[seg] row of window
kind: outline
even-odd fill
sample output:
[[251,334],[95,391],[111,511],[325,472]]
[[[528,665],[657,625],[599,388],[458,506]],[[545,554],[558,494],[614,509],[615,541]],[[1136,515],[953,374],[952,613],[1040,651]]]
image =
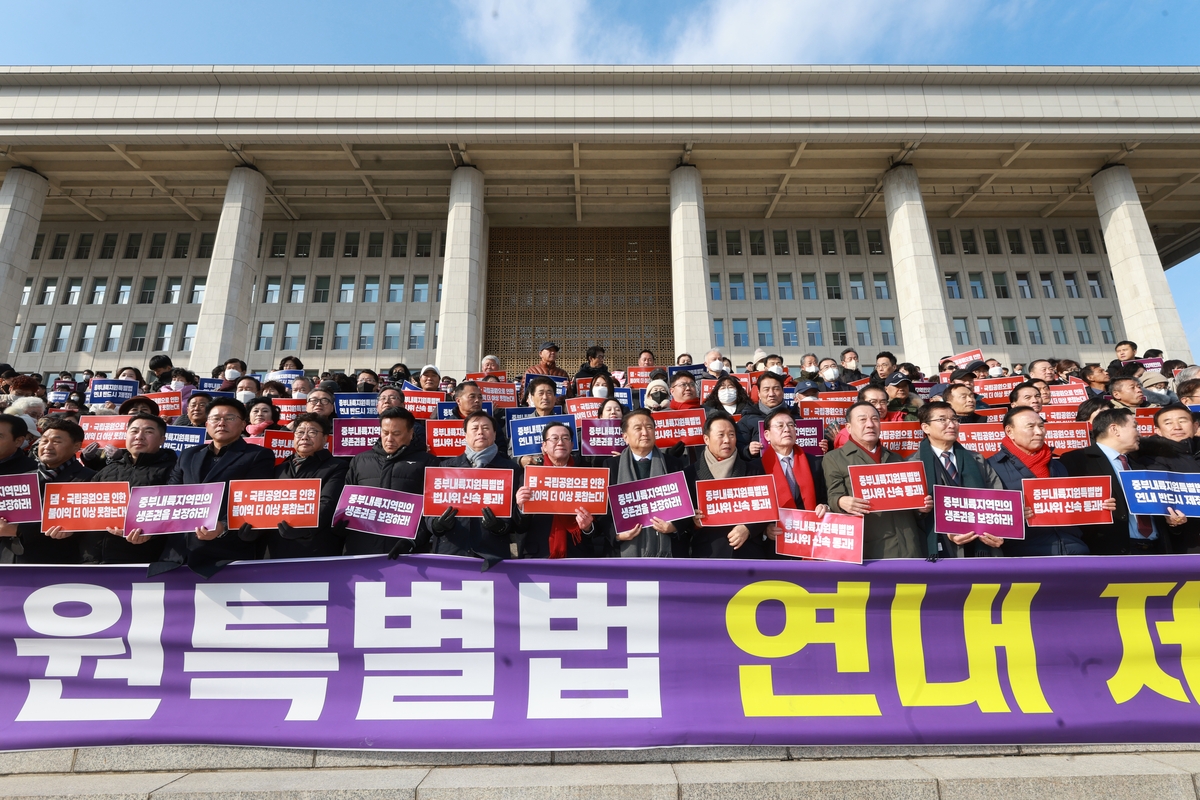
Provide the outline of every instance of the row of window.
[[[70,233],[58,233],[53,236],[47,258],[51,260],[64,260],[70,248]],[[145,257],[149,259],[163,259],[167,251],[167,232],[151,233]],[[100,240],[97,258],[103,260],[115,259],[118,248],[119,233],[104,233]],[[83,260],[90,258],[92,249],[96,243],[96,233],[81,233],[77,238],[72,258]],[[121,255],[122,259],[137,259],[140,255],[145,238],[143,233],[128,233]],[[187,259],[192,245],[193,236],[191,232],[176,233],[171,255],[174,259]],[[215,242],[215,232],[200,233],[196,257],[203,259],[211,258]],[[37,233],[31,258],[35,260],[40,259],[47,239],[47,233]]]
[[[750,319],[732,319],[729,343],[733,348],[746,348],[754,346],[774,349],[776,342],[773,319],[755,319],[756,344],[751,342]],[[785,318],[780,321],[780,331],[779,346],[784,347],[800,347],[799,318]],[[803,319],[807,347],[821,347],[825,345],[822,319],[818,318]],[[849,321],[845,318],[831,318],[830,322],[831,346],[847,346],[849,342]],[[857,318],[852,321],[857,346],[873,346],[871,318]],[[879,323],[879,343],[884,346],[893,346],[897,345],[895,318],[880,318]],[[713,319],[714,345],[719,348],[726,346],[726,328],[724,319]]]
[[[1025,330],[1029,345],[1046,344],[1041,317],[1025,317]],[[1070,344],[1066,317],[1051,317],[1049,322],[1054,345]],[[1072,317],[1078,345],[1090,345],[1094,343],[1089,317]],[[1001,322],[1005,345],[1020,345],[1020,337],[1017,317],[1002,317]],[[979,345],[994,345],[996,341],[991,317],[981,317],[976,320]],[[960,345],[972,345],[968,319],[955,317],[952,321],[956,343]],[[1114,345],[1117,339],[1112,317],[1097,317],[1102,344]]]
[[[800,255],[814,255],[814,242],[820,249],[821,255],[835,255],[839,252],[837,232],[832,229],[820,229],[815,243],[811,230],[795,230],[795,254]],[[769,231],[774,255],[785,256],[792,254],[792,240],[788,229]],[[764,256],[768,254],[767,230],[749,230],[748,234],[749,254],[753,256]],[[740,256],[744,254],[742,234],[741,230],[725,230],[725,254],[729,256]],[[842,239],[845,255],[862,255],[862,249],[858,230],[842,230]],[[866,230],[867,252],[872,255],[884,255],[883,235],[881,229]],[[720,256],[720,239],[718,230],[707,230],[707,249],[710,256]]]
[[[848,276],[848,294],[845,299],[866,299],[869,278],[875,299],[891,300],[888,273],[884,272],[871,273],[851,272]],[[795,300],[792,273],[775,273],[776,295],[777,300]],[[771,300],[770,276],[766,273],[752,273],[753,300]],[[728,279],[728,300],[747,300],[744,273],[730,273]],[[841,273],[824,273],[826,299],[837,300],[844,299]],[[817,273],[801,273],[801,295],[804,300],[819,300]],[[721,273],[710,273],[710,299],[720,301],[723,295]]]
[[[359,258],[362,236],[360,231],[347,231],[342,234],[341,256],[347,258]],[[385,247],[385,231],[367,232],[365,256],[369,258],[383,258]],[[334,258],[338,249],[336,232],[321,232],[317,244],[317,258]],[[272,232],[268,254],[268,258],[286,258],[288,251],[289,232]],[[298,232],[295,236],[293,254],[295,258],[311,258],[314,238],[313,232]],[[433,232],[416,232],[413,255],[418,258],[431,257],[433,246]],[[407,257],[409,246],[409,231],[391,233],[390,252],[392,258]],[[439,257],[445,257],[446,235],[444,231],[440,234]]]
[[[1050,255],[1050,240],[1047,239],[1045,229],[1034,228],[1028,230],[1031,252],[1036,255]],[[980,244],[974,229],[960,229],[958,232],[962,255],[980,255]],[[999,229],[984,229],[981,234],[985,254],[994,255],[1004,254]],[[1021,229],[1006,229],[1004,242],[1010,255],[1023,255],[1027,252]],[[1069,229],[1051,229],[1054,252],[1060,255],[1072,255],[1072,246]],[[1079,228],[1074,231],[1079,254],[1088,255],[1096,253],[1091,230],[1086,228]],[[936,233],[940,255],[955,255],[956,251],[953,230],[940,228]],[[1101,246],[1104,246],[1102,232],[1099,237]]]
[[[108,277],[92,278],[91,289],[87,296],[87,304],[94,305],[131,303],[134,281],[132,277],[116,278],[111,283]],[[84,277],[67,278],[62,284],[61,300],[59,295],[60,281],[58,277],[46,277],[36,300],[38,305],[53,305],[60,302],[64,305],[79,305],[84,301]],[[157,302],[176,304],[183,302],[184,280],[181,276],[164,278],[161,301],[158,292],[159,284],[157,275],[143,278],[137,300],[138,304],[153,304]],[[200,305],[203,301],[206,287],[206,275],[192,278],[187,302]],[[34,278],[27,278],[22,291],[21,305],[28,305],[31,299],[34,283]]]
[[[1062,276],[1062,290],[1061,294],[1053,271],[1043,271],[1036,274],[1041,288],[1042,296],[1048,299],[1071,298],[1083,298],[1083,289],[1075,271],[1063,271]],[[991,272],[991,283],[996,299],[1008,299],[1015,296],[1020,299],[1034,299],[1034,273],[1026,272],[1016,272],[1015,295],[1010,291],[1008,272]],[[971,299],[986,299],[988,295],[984,272],[968,272],[967,276]],[[963,289],[958,272],[944,272],[943,276],[947,299],[963,299]],[[1106,297],[1102,273],[1098,271],[1085,272],[1088,292],[1091,298],[1102,299]]]
[[[97,340],[100,324],[90,323],[78,325],[78,338],[71,339],[77,327],[70,323],[56,324],[47,352],[66,352],[73,347],[75,352],[120,352],[126,325],[122,323],[107,323],[103,339]],[[276,330],[280,333],[278,348],[282,350],[300,350],[301,322],[261,322],[254,350],[274,350],[276,343]],[[152,350],[159,352],[191,352],[197,332],[197,323],[183,323],[181,337],[176,341],[176,323],[163,322],[157,324]],[[134,323],[129,326],[129,336],[124,348],[125,352],[145,352],[151,323]],[[22,351],[26,353],[41,353],[46,344],[47,324],[35,324],[30,326]],[[333,322],[329,350],[348,350],[351,346],[351,322]],[[310,322],[303,350],[326,350],[326,322]],[[411,320],[408,324],[407,350],[425,350],[427,322]],[[383,328],[382,350],[401,350],[402,322],[384,322]],[[377,326],[375,322],[360,322],[355,350],[375,350]],[[21,342],[21,325],[15,325],[9,352],[15,354]],[[438,322],[434,321],[432,346],[437,348]]]
[[[356,294],[357,276],[340,276],[335,301],[341,303],[377,303],[381,297],[381,277],[368,275],[362,277],[361,291]],[[306,300],[307,276],[291,276],[287,285],[287,303],[328,303],[331,276],[315,276],[311,300]],[[407,298],[410,303],[424,303],[430,300],[429,284],[431,278],[427,275],[414,275]],[[265,304],[280,303],[282,295],[284,279],[280,276],[269,276],[264,279],[264,286],[261,302]],[[386,303],[400,303],[406,301],[406,276],[389,276],[386,285]],[[442,297],[442,275],[437,275],[436,280],[435,302],[440,302]]]

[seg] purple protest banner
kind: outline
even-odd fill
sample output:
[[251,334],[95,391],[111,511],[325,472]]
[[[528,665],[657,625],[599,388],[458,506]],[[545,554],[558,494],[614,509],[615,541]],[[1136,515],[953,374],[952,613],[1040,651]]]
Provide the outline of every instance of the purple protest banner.
[[[824,423],[819,419],[794,420],[796,428],[795,441],[795,447],[806,453],[819,456],[824,455],[820,445]],[[768,446],[765,436],[765,420],[760,420],[758,424],[759,441],[764,447]]]
[[1021,491],[978,489],[950,486],[934,485],[935,528],[936,533],[957,535],[972,533],[985,533],[1002,539],[1025,539],[1024,512]]
[[[144,565],[0,567],[0,750],[144,744],[189,744],[332,749],[463,751],[741,745],[937,745],[1199,741],[1198,680],[1177,640],[1194,641],[1194,555],[868,561],[864,564],[696,559],[504,560],[482,573],[478,558],[421,556],[244,562],[227,566],[212,580],[181,568],[147,579]],[[1170,697],[1146,687],[1132,665],[1153,672]]]
[[333,419],[333,444],[331,449],[334,456],[342,457],[351,456],[370,450],[374,446],[380,435],[380,422],[377,418],[373,420],[363,419]]
[[580,419],[581,439],[581,446],[580,455],[585,456],[610,456],[619,453],[626,445],[621,433],[621,420],[599,419]]
[[226,487],[225,483],[137,487],[131,489],[124,525],[126,533],[140,528],[144,535],[161,535],[193,531],[202,526],[210,530],[216,528],[223,495]]
[[677,472],[666,475],[653,477],[608,487],[614,525],[617,531],[626,531],[638,524],[649,527],[656,516],[659,520],[670,521],[687,518],[694,515],[694,509],[683,472]]
[[0,518],[11,524],[34,522],[40,522],[42,518],[41,493],[36,473],[0,477]]
[[359,486],[345,486],[338,500],[333,520],[335,524],[345,520],[349,529],[367,533],[399,538],[414,539],[420,522],[424,496],[387,489]]

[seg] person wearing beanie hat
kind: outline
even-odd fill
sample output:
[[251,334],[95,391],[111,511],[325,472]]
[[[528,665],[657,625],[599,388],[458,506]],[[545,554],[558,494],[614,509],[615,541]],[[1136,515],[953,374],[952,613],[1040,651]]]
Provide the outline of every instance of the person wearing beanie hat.
[[671,399],[669,387],[665,378],[656,377],[649,382],[645,390],[645,396],[642,407],[652,411],[667,410],[670,406]]

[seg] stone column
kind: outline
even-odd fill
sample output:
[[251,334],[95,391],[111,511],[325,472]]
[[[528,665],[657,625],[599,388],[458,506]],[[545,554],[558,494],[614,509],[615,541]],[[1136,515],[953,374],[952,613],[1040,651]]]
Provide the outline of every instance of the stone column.
[[[21,167],[9,168],[0,188],[0,343],[6,348],[12,337],[12,329],[20,309],[20,298],[49,186],[48,181],[35,171]],[[0,354],[0,360],[13,360],[6,354]]]
[[487,221],[484,212],[484,175],[473,166],[461,166],[454,171],[451,182],[446,237],[446,248],[443,264],[443,290],[439,319],[439,341],[436,356],[436,364],[443,373],[459,378],[466,373],[477,371],[480,363],[486,300],[486,235]]
[[702,181],[699,170],[692,166],[680,166],[670,174],[670,221],[674,331],[674,353],[659,354],[664,363],[674,363],[676,354],[688,352],[698,361],[712,346],[711,320],[708,305],[708,262]]
[[1101,224],[1126,337],[1137,343],[1141,350],[1156,348],[1164,350],[1168,358],[1192,362],[1191,351],[1142,206],[1128,168],[1123,165],[1116,165],[1102,170],[1092,177],[1094,197]]
[[938,269],[916,169],[910,165],[897,165],[884,174],[883,188],[893,267],[893,272],[903,345],[903,360],[916,364],[928,375],[937,372],[938,359],[956,352],[950,332]]
[[248,328],[251,310],[251,289],[255,272],[265,201],[265,178],[252,167],[237,167],[232,170],[228,183],[209,268],[204,300],[201,307],[189,368],[201,376],[207,376],[212,368],[228,358],[236,357],[248,360]]

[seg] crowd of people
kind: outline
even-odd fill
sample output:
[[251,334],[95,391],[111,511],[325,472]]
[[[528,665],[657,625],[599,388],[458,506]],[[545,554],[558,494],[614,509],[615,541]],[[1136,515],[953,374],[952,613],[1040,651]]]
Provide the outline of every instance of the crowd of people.
[[[694,497],[697,481],[757,475],[771,476],[781,507],[863,516],[863,552],[866,559],[1183,553],[1200,551],[1200,519],[1173,508],[1166,516],[1131,515],[1116,475],[1132,468],[1200,474],[1200,368],[1124,341],[1108,366],[1060,358],[1005,365],[994,359],[943,361],[927,380],[919,367],[880,351],[871,370],[851,347],[835,358],[805,354],[798,369],[785,367],[783,357],[760,351],[739,369],[716,348],[694,364],[691,354],[680,354],[671,366],[694,365],[694,370],[667,370],[648,349],[639,354],[635,370],[610,370],[603,346],[590,347],[574,376],[559,365],[557,344],[544,342],[534,365],[511,377],[496,356],[485,356],[474,379],[455,380],[430,363],[414,373],[402,362],[387,369],[305,376],[300,358],[284,357],[278,369],[297,371],[290,380],[260,380],[236,357],[212,370],[220,388],[204,392],[197,375],[156,354],[145,373],[131,365],[111,377],[136,381],[142,394],[120,403],[89,401],[89,382],[109,375],[87,371],[57,403],[40,375],[22,375],[0,364],[0,476],[36,473],[40,488],[51,482],[125,481],[132,487],[222,483],[242,479],[315,478],[321,481],[318,526],[298,529],[283,519],[275,529],[229,528],[225,501],[216,527],[155,537],[119,526],[83,533],[0,519],[0,561],[33,564],[148,564],[151,575],[185,565],[205,576],[234,560],[376,554],[436,553],[481,558],[488,565],[505,558],[622,557],[774,558],[778,524],[705,525],[701,516],[620,530],[611,513],[526,514],[530,496],[521,475],[529,467],[605,466],[611,486],[682,471]],[[1024,478],[1112,477],[1111,524],[1026,528],[1024,539],[1001,539],[982,531],[949,536],[934,531],[933,485],[1020,490]],[[334,508],[345,486],[377,487],[422,495],[427,468],[435,466],[514,471],[512,514],[462,518],[453,509],[421,519],[415,540],[361,532],[334,521]],[[541,429],[541,453],[516,455],[508,434],[506,408],[485,411],[481,383],[513,381],[520,387],[520,402],[540,418],[556,415],[565,395],[598,398],[597,418],[619,420],[625,447],[612,456],[582,456],[577,429],[556,419]],[[907,459],[923,463],[928,492],[919,510],[878,511],[852,491],[849,467],[904,460],[880,442],[883,422],[918,422],[925,438]],[[333,456],[327,446],[341,393],[374,393],[380,433],[371,449],[348,458]],[[406,408],[406,392],[441,392],[464,427],[463,454],[437,459],[426,442],[425,423]],[[1087,389],[1075,418],[1090,425],[1092,445],[1061,454],[1048,446],[1043,408],[1052,405],[1052,387],[1074,383]],[[989,404],[975,389],[980,379],[1019,376],[1000,417],[1004,438],[997,454],[986,457],[959,442],[965,426],[986,423]],[[819,456],[796,446],[803,405],[834,393],[855,393],[842,419],[826,423]],[[703,445],[659,447],[654,411],[692,409],[704,411]],[[85,443],[83,416],[127,414],[125,448]],[[168,425],[205,428],[205,442],[177,452],[166,445]],[[294,451],[278,465],[273,451],[254,442],[271,430],[290,432]],[[166,418],[148,392],[180,391],[182,414]],[[302,414],[282,423],[279,397],[305,401]],[[1135,415],[1138,408],[1153,408],[1154,435],[1140,436]]]

